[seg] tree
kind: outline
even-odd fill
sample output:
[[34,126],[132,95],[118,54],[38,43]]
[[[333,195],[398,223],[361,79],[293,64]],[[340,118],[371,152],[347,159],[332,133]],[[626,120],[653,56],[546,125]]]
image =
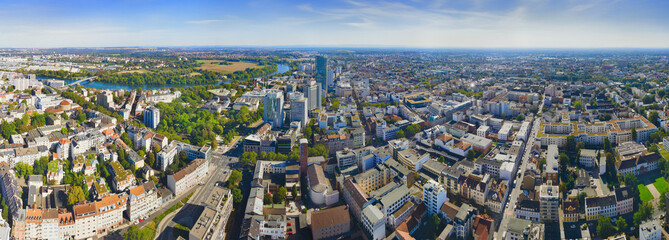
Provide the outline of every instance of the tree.
[[637,227],[643,222],[651,218],[652,216],[653,211],[653,207],[651,203],[649,202],[645,202],[647,203],[640,203],[639,206],[639,210],[634,214],[633,219],[635,226],[636,227]]
[[292,193],[293,199],[296,199],[298,195],[298,188],[296,183],[294,186],[293,184]]
[[476,158],[475,157],[476,154],[474,150],[470,149],[467,153],[467,160],[472,161]]
[[283,202],[286,198],[287,193],[287,189],[283,186],[280,186],[276,193],[273,196],[274,203],[278,204],[279,203]]
[[621,217],[616,220],[616,225],[618,232],[625,232],[625,228],[626,230],[628,226],[625,219]]
[[397,138],[404,138],[405,136],[405,132],[403,130],[399,130],[398,132],[397,130],[396,137]]
[[[611,152],[611,143],[608,137],[605,137],[604,140],[604,148],[606,152]],[[608,162],[607,163],[608,165]]]
[[235,169],[231,171],[231,172],[227,182],[228,182],[228,186],[238,186],[242,179],[242,175],[241,171]]
[[329,154],[329,149],[328,149],[322,144],[317,144],[312,148],[308,148],[308,156],[312,157],[313,156],[322,156],[327,158]]
[[421,129],[420,125],[416,124],[412,124],[408,126],[407,126],[405,130],[405,135],[410,138],[414,136],[421,131]]
[[33,173],[36,174],[41,175],[45,175],[47,171],[48,167],[48,157],[44,156],[38,160],[34,162],[33,169]]
[[30,166],[29,164],[22,162],[20,162],[16,164],[15,169],[17,170],[17,174],[20,176],[22,176],[26,177],[33,174],[33,166]]
[[582,149],[585,148],[585,145],[583,141],[579,141],[576,145],[576,149],[577,151]]
[[573,104],[574,108],[579,109],[577,110],[581,110],[583,109],[583,105],[582,102],[577,100],[578,101],[574,101]]
[[257,160],[257,153],[253,152],[244,152],[239,160],[243,165],[252,166],[254,166]]
[[576,147],[576,141],[575,137],[570,135],[571,136],[567,136],[566,139],[565,147],[570,151],[574,151]]
[[559,158],[559,171],[561,176],[563,176],[563,180],[565,180],[568,175],[567,173],[567,169],[569,161],[570,161],[568,156],[564,153],[560,153]]
[[577,195],[577,199],[581,208],[584,209],[585,203],[585,198],[587,197],[587,193],[583,192],[582,192]]
[[607,172],[609,172],[609,170],[615,169],[615,159],[614,155],[610,152],[605,153],[606,161]]
[[436,237],[436,233],[440,232],[439,231],[440,222],[441,222],[439,217],[435,214],[431,214],[428,223],[427,231],[429,234],[430,232],[432,236],[429,236],[429,239],[435,239]]
[[666,206],[666,194],[661,194],[658,204],[658,209],[667,209],[665,208]]
[[263,204],[266,205],[272,204],[272,198],[273,198],[272,194],[268,193],[265,193],[264,196],[263,200]]
[[69,190],[67,194],[67,201],[68,205],[73,205],[81,201],[83,201],[86,199],[84,194],[81,188],[72,186]]
[[546,158],[543,158],[539,160],[538,165],[540,166],[537,166],[539,169],[540,170],[543,172],[544,171],[544,167],[546,163]]
[[623,182],[624,182],[626,186],[630,186],[631,188],[636,189],[636,187],[639,183],[639,182],[635,175],[631,173],[629,173],[624,175]]
[[632,140],[636,142],[638,139],[637,132],[634,126],[631,130],[631,134]]
[[146,159],[146,162],[148,166],[153,167],[155,163],[156,158],[155,157],[155,153],[153,152],[149,152]]
[[444,156],[440,156],[438,159],[438,160],[440,163],[444,163],[445,161],[445,157]]
[[659,117],[659,115],[657,111],[653,110],[654,111],[650,111],[648,115],[648,120],[656,126],[660,126]]
[[239,204],[243,200],[243,196],[240,189],[235,187],[232,189],[233,200],[235,204]]
[[614,234],[615,232],[614,226],[612,225],[611,220],[609,217],[605,216],[600,216],[598,220],[597,231],[598,236],[603,239],[604,239]]

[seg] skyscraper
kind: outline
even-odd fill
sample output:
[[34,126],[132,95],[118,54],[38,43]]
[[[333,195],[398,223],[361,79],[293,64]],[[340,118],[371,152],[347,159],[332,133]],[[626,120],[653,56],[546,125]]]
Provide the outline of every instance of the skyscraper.
[[284,102],[283,97],[283,92],[279,90],[268,90],[268,91],[264,98],[264,116],[263,120],[272,124],[272,128],[280,128],[283,124],[283,117],[284,119],[283,110],[283,106]]
[[308,121],[308,101],[302,94],[298,93],[292,93],[288,96],[290,96],[290,121],[300,121],[303,129]]
[[307,99],[308,103],[308,110],[310,111],[320,107],[321,103],[321,96],[320,85],[316,84],[316,82],[310,80],[309,79],[303,88],[304,94]]
[[320,85],[322,90],[327,90],[328,88],[327,84],[328,63],[327,58],[326,58],[322,56],[316,56],[316,80],[319,84]]
[[159,109],[154,106],[151,106],[144,110],[144,122],[145,126],[155,129],[156,129],[160,122],[160,113]]

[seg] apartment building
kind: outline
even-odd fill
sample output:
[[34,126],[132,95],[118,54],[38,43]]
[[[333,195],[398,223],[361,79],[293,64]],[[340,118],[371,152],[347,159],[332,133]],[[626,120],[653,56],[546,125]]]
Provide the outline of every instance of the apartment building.
[[444,202],[448,201],[447,193],[441,185],[437,182],[433,180],[428,180],[423,186],[423,203],[426,205],[429,215],[436,214],[440,213],[440,209]]
[[134,184],[135,180],[134,176],[130,170],[124,169],[118,161],[112,161],[108,164],[108,168],[113,177],[111,185],[114,190],[118,192],[123,191]]
[[539,194],[540,200],[539,199],[540,205],[540,220],[543,222],[547,222],[558,221],[559,217],[558,215],[559,203],[559,190],[557,186],[541,185]]
[[626,186],[624,187],[619,187],[615,189],[616,205],[617,214],[620,215],[626,214],[632,212],[634,208],[634,197],[632,194],[632,187],[630,186]]
[[478,205],[483,206],[485,205],[485,199],[488,193],[489,187],[487,183],[487,178],[482,178],[478,176],[469,174],[471,175],[461,176],[458,180],[459,189],[459,193],[463,198],[474,200]]
[[74,220],[76,229],[74,239],[83,239],[93,237],[98,234],[102,234],[113,230],[123,222],[123,213],[127,207],[127,195],[120,195],[115,194],[106,196],[98,201],[81,203],[73,206]]
[[206,176],[208,172],[208,160],[201,158],[199,158],[192,161],[186,167],[171,175],[167,175],[167,184],[169,189],[177,196],[188,191],[190,189],[195,186],[202,181]]
[[639,239],[642,240],[658,240],[662,239],[662,232],[661,227],[662,227],[659,221],[660,220],[653,219],[648,221],[644,222],[639,225]]
[[617,208],[616,195],[609,195],[607,196],[601,196],[587,197],[585,200],[585,213],[587,221],[596,220],[602,215],[609,217],[617,216],[618,213]]
[[159,206],[157,190],[154,185],[152,181],[150,181],[135,187],[129,189],[128,199],[127,214],[129,220],[132,221],[147,215],[151,211],[155,209]]
[[590,149],[581,149],[579,159],[579,163],[582,165],[587,168],[591,168],[595,166],[595,162],[598,160],[597,158],[599,151]]
[[541,142],[543,146],[554,144],[562,146],[566,143],[566,137],[570,135],[575,137],[577,141],[582,141],[587,145],[603,145],[606,137],[613,144],[618,144],[629,141],[632,141],[631,130],[634,129],[637,131],[637,142],[645,142],[648,138],[650,134],[658,131],[657,127],[648,121],[645,117],[639,115],[633,118],[612,120],[607,122],[585,123],[562,122],[556,123],[541,122],[540,129],[536,136]]
[[657,169],[659,165],[659,161],[662,157],[659,153],[653,152],[649,153],[624,160],[616,162],[616,169],[619,175],[623,176],[629,173],[633,174],[637,176],[653,171]]

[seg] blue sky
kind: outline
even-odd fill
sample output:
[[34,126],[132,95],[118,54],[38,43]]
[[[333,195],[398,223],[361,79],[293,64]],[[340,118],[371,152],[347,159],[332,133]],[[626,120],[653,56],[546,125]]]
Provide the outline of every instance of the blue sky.
[[184,0],[174,1],[132,0],[98,1],[94,0],[24,1],[0,0],[0,47],[102,47],[125,46],[355,46],[450,48],[547,48],[634,47],[669,48],[669,1],[663,0],[435,0],[376,1],[353,0],[331,1],[224,0],[220,1]]

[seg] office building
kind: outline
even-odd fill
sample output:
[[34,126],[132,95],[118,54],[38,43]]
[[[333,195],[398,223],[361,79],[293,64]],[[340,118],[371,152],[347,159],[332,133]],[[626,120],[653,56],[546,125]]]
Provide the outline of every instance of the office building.
[[290,93],[290,122],[299,121],[301,124],[302,128],[306,127],[309,121],[308,114],[308,106],[309,102],[307,98],[306,98],[300,94],[296,93]]
[[321,86],[321,90],[326,92],[328,88],[327,83],[328,63],[328,59],[323,56],[316,56],[316,79],[317,83]]
[[283,120],[284,116],[283,113],[283,109],[284,101],[283,92],[276,90],[268,91],[267,95],[264,98],[264,116],[263,120],[271,124],[273,128],[280,128],[283,124]]

